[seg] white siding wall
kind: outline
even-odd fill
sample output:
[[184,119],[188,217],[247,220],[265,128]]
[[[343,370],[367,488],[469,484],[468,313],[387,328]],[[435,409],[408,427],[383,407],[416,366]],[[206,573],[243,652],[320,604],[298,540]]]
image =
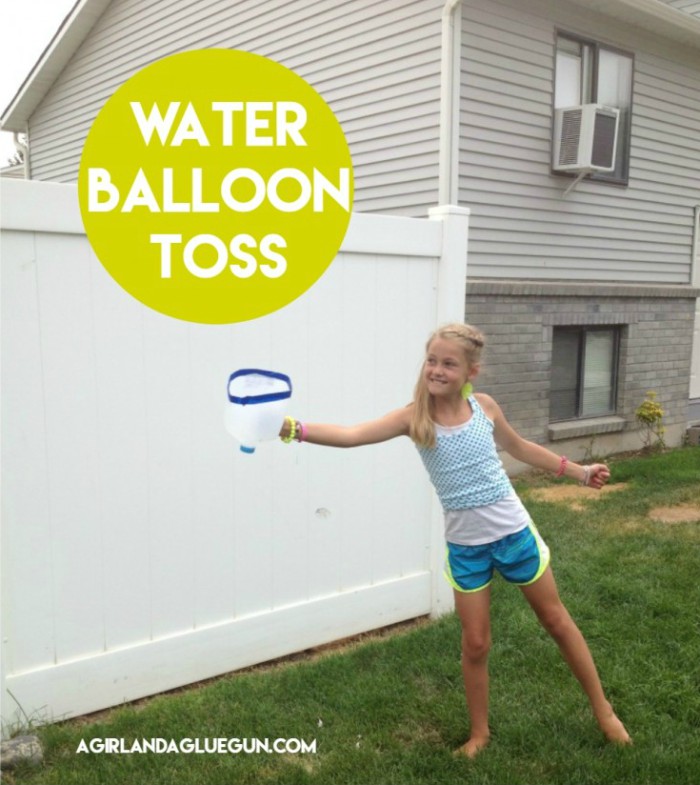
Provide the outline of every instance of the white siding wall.
[[96,114],[113,91],[140,68],[169,54],[193,48],[222,47],[258,52],[291,68],[314,86],[332,107],[343,127],[350,144],[357,182],[355,210],[426,216],[427,207],[437,202],[437,176],[440,62],[440,18],[442,4],[436,0],[350,0],[342,4],[308,0],[290,3],[282,0],[210,0],[194,3],[183,0],[113,0],[30,120],[32,178],[75,183],[83,143]]
[[[698,52],[660,41],[654,35],[561,0],[463,0],[460,203],[471,208],[470,273],[472,277],[678,284],[689,284],[693,206],[698,202],[700,117]],[[352,0],[348,3],[210,0],[197,4],[156,0],[114,0],[31,119],[33,178],[75,182],[82,143],[96,114],[109,95],[135,71],[157,58],[192,47],[223,46],[252,50],[281,61],[308,79],[330,103],[348,134],[356,175],[356,210],[421,217],[437,200],[441,1]],[[635,77],[629,186],[583,182],[565,198],[562,194],[572,180],[550,174],[555,28],[598,39],[635,53]]]
[[[693,206],[698,201],[700,176],[700,103],[698,55],[655,42],[650,35],[563,3],[465,0],[463,6],[460,202],[472,210],[470,237],[470,277],[646,282],[685,284],[690,283]],[[552,102],[555,28],[587,36],[635,53],[632,142],[629,186],[583,182],[565,198],[562,194],[572,180],[550,174]]]

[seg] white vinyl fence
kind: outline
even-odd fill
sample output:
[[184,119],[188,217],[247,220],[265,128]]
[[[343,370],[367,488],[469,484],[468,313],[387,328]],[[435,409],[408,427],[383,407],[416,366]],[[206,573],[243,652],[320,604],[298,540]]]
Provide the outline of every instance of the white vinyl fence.
[[302,297],[278,313],[247,323],[222,326],[195,325],[160,315],[131,298],[103,270],[83,233],[75,186],[6,180],[2,185],[2,701],[5,729],[24,713],[37,721],[51,721],[101,709],[381,626],[450,608],[450,593],[440,574],[443,551],[438,505],[409,439],[349,451],[270,441],[251,456],[243,454],[222,427],[228,375],[239,367],[261,367],[289,373],[295,386],[289,412],[301,419],[353,423],[409,403],[426,339],[436,323],[463,317],[468,212],[454,207],[437,208],[424,220],[354,214],[342,250],[323,278]]

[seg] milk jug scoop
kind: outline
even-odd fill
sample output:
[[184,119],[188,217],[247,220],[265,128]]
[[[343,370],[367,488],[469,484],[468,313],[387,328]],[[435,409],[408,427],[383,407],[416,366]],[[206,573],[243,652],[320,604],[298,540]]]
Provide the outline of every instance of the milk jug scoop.
[[259,369],[242,369],[230,374],[227,387],[228,401],[225,414],[225,425],[227,430],[239,443],[241,451],[249,454],[254,452],[258,443],[277,438],[284,421],[288,400],[291,396],[292,385],[289,377],[285,374]]

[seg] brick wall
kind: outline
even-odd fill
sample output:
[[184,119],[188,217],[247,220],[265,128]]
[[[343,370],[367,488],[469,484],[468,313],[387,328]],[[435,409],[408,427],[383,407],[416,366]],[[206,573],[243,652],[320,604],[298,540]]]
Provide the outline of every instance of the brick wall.
[[598,422],[578,421],[579,429],[568,426],[568,436],[583,436],[614,431],[629,431],[636,428],[634,413],[648,390],[655,390],[665,412],[664,422],[670,433],[682,433],[687,422],[688,395],[695,306],[695,299],[700,292],[689,287],[631,286],[599,286],[529,282],[467,281],[466,320],[484,331],[487,341],[476,389],[491,394],[499,402],[512,425],[527,439],[543,444],[557,438],[549,423],[549,390],[553,327],[570,325],[608,325],[621,327],[617,412],[615,418],[599,418]]

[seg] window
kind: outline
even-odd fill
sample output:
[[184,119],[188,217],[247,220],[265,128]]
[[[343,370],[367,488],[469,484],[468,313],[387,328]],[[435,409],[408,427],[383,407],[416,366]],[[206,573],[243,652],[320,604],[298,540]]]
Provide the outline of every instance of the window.
[[615,412],[619,339],[620,329],[615,327],[555,327],[553,331],[552,375],[550,393],[550,422],[608,415]]
[[554,103],[554,109],[591,103],[597,103],[619,109],[620,113],[616,154],[616,167],[614,172],[590,175],[597,180],[606,180],[626,184],[628,179],[631,122],[633,55],[590,41],[559,33],[556,44],[556,61]]

